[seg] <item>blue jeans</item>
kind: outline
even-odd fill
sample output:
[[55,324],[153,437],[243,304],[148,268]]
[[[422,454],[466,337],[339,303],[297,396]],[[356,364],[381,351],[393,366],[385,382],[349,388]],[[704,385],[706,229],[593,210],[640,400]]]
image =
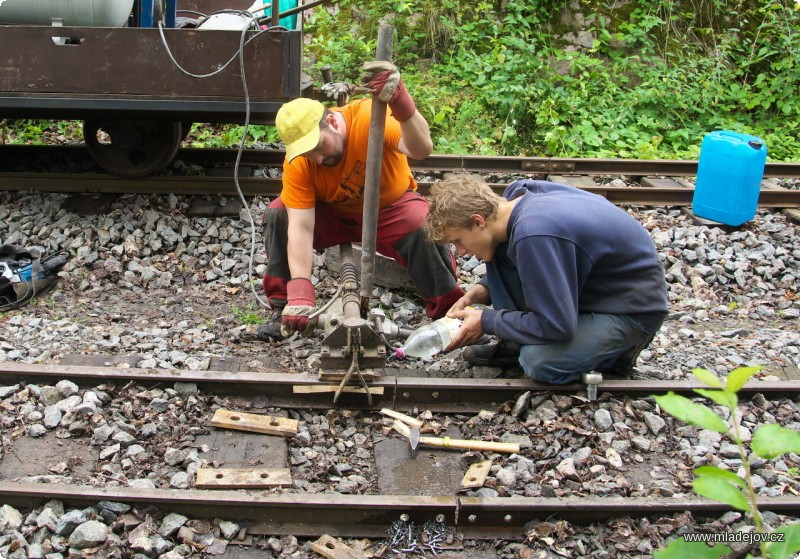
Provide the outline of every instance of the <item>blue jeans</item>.
[[[655,333],[647,331],[635,320],[629,316],[598,313],[579,313],[576,334],[569,342],[521,346],[519,361],[526,377],[551,384],[564,384],[580,380],[582,374],[591,371],[604,372],[613,367],[621,356],[635,360],[638,355],[652,340]],[[494,309],[526,310],[521,282],[516,269],[510,266],[501,266],[494,260],[487,263],[489,290]]]

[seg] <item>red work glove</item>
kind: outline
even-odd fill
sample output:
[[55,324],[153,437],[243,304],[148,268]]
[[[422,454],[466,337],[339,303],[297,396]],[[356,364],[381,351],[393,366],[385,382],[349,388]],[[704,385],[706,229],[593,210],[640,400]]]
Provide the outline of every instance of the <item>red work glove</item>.
[[316,311],[315,294],[314,287],[309,279],[299,278],[290,280],[287,285],[287,304],[281,314],[281,332],[283,336],[288,336],[297,331],[304,335],[311,333],[317,322],[316,318],[308,318]]
[[404,85],[399,73],[395,66],[389,61],[373,61],[364,63],[361,78],[362,85],[370,89],[378,100],[388,103],[395,119],[402,123],[414,115],[416,108],[412,97]]

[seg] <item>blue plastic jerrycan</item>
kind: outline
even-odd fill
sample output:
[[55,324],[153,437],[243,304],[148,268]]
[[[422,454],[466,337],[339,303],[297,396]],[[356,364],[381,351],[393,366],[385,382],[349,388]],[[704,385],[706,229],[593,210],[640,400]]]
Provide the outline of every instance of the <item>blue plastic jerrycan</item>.
[[696,216],[733,226],[738,226],[750,220],[755,216],[763,173],[767,155],[767,148],[764,140],[751,135],[725,130],[708,133],[702,141],[695,189],[693,197],[692,210]]

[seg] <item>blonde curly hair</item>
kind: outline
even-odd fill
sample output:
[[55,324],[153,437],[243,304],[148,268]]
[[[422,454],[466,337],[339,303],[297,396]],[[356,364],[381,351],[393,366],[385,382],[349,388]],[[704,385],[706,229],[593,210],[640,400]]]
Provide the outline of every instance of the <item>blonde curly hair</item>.
[[477,214],[488,220],[494,219],[497,213],[498,208],[503,198],[494,192],[490,186],[478,175],[467,173],[449,173],[439,182],[432,185],[428,198],[429,202],[428,214],[424,229],[429,238],[435,242],[439,243],[447,241],[444,234],[445,229],[470,229],[475,226],[470,216]]

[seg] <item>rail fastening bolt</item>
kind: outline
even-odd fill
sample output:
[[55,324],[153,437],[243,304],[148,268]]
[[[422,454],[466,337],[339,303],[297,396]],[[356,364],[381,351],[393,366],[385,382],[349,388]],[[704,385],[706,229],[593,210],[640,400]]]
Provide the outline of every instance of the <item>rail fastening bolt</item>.
[[587,385],[587,396],[590,401],[593,401],[597,399],[597,393],[598,385],[603,382],[603,377],[601,373],[595,372],[589,372],[582,375],[582,382]]

